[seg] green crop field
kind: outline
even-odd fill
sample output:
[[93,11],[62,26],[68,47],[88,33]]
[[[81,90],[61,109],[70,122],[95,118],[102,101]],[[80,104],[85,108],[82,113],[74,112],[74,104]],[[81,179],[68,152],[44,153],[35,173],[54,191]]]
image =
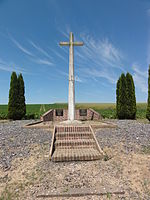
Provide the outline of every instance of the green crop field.
[[[77,103],[76,106],[76,108],[91,108],[95,110],[101,114],[104,118],[115,118],[116,114],[115,105],[114,103]],[[26,108],[27,110],[27,119],[34,118],[38,119],[42,114],[50,109],[61,108],[67,108],[67,104],[65,103],[57,103],[55,104],[27,104]],[[137,118],[142,119],[144,119],[146,115],[146,110],[147,104],[145,103],[137,103]],[[6,119],[7,117],[7,105],[0,105],[0,119]]]

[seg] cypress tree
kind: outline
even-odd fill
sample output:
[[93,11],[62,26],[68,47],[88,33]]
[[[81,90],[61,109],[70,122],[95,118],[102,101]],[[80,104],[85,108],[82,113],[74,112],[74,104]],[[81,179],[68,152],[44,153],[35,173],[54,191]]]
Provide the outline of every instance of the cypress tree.
[[127,86],[126,91],[127,89],[127,97],[126,101],[127,107],[127,113],[126,118],[129,119],[135,119],[136,117],[136,104],[135,89],[134,82],[131,74],[127,73],[126,76],[126,80]]
[[8,111],[8,118],[10,119],[14,119],[15,121],[18,117],[17,113],[18,101],[18,83],[17,76],[15,72],[12,72],[10,84],[9,96]]
[[119,94],[120,80],[120,76],[117,82],[116,93],[116,116],[118,119],[119,106],[119,102],[120,104],[119,99]]
[[149,64],[148,77],[148,94],[147,107],[146,117],[150,122],[150,66]]
[[118,105],[117,107],[118,111],[117,115],[119,119],[126,119],[127,115],[127,107],[126,103],[127,97],[127,87],[126,78],[124,74],[122,72],[121,78],[120,76],[119,86],[119,90],[118,95],[119,93],[118,101]]
[[25,117],[26,111],[25,96],[25,91],[24,82],[22,74],[21,73],[18,77],[18,107],[19,119],[23,119],[21,118]]

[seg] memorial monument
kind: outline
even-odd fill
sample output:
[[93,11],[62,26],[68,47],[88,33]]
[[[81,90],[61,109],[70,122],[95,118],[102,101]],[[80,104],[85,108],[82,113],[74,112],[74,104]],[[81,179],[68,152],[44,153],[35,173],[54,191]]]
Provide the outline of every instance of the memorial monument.
[[72,32],[70,32],[70,38],[69,42],[60,42],[60,45],[63,46],[69,46],[69,85],[68,102],[68,123],[73,123],[75,120],[75,84],[74,67],[74,46],[83,46],[83,42],[74,42],[74,37]]
[[60,42],[60,45],[63,46],[69,46],[69,82],[68,101],[68,110],[66,109],[56,109],[51,109],[45,113],[41,116],[41,121],[45,122],[46,121],[51,121],[55,122],[57,121],[63,124],[77,124],[83,122],[81,121],[90,120],[97,120],[101,119],[101,117],[99,113],[94,110],[90,108],[86,109],[75,109],[75,85],[74,66],[74,46],[83,46],[83,42],[74,42],[74,37],[72,32],[70,32],[70,35],[69,42]]

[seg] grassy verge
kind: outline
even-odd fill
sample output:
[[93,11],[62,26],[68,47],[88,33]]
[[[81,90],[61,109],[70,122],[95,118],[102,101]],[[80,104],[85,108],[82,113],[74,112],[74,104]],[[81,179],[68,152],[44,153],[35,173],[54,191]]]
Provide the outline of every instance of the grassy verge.
[[[107,118],[112,119],[116,118],[116,113],[115,104],[113,103],[77,103],[76,106],[77,110],[79,108],[91,108],[95,110],[101,114],[103,118]],[[26,109],[27,107],[27,113],[26,118],[29,119],[36,119],[40,118],[41,115],[50,109],[67,108],[67,103],[61,103],[57,104],[57,103],[55,104],[27,104]],[[145,103],[137,103],[137,119],[145,119],[146,117],[146,110],[147,104]],[[7,105],[0,105],[0,119],[7,119],[7,109],[8,109]]]

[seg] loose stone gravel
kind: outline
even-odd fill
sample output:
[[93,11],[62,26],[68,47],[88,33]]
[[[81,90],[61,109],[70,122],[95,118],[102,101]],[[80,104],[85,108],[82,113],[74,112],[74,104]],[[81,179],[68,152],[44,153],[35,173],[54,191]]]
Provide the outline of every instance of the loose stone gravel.
[[51,135],[49,131],[47,131],[40,129],[31,129],[23,128],[24,125],[32,121],[25,121],[21,120],[23,121],[13,121],[6,123],[0,123],[0,167],[4,169],[4,170],[8,170],[11,166],[11,161],[16,158],[20,157],[24,158],[25,157],[30,156],[30,149],[31,145],[37,143],[35,144],[43,145],[44,142],[48,142],[50,146]]
[[[150,124],[146,124],[130,120],[111,120],[110,122],[116,123],[119,127],[110,129],[107,128],[98,130],[96,133],[96,137],[101,147],[106,154],[104,160],[100,160],[87,162],[68,162],[56,163],[49,161],[48,157],[51,140],[51,134],[49,130],[22,128],[23,126],[32,121],[19,121],[4,123],[0,123],[0,196],[7,196],[9,192],[12,199],[19,199],[24,200],[37,199],[37,195],[57,194],[66,194],[72,189],[92,189],[100,192],[104,189],[107,193],[107,195],[101,196],[93,196],[62,198],[57,197],[49,199],[115,199],[113,200],[122,199],[141,199],[150,200]],[[110,194],[111,191],[125,191],[125,195],[118,195]],[[46,198],[38,198],[42,200]]]
[[101,130],[97,132],[96,136],[98,140],[101,147],[102,148],[106,147],[111,147],[116,144],[120,142],[122,142],[127,151],[137,151],[136,147],[137,148],[141,148],[139,147],[150,145],[150,124],[147,124],[141,123],[135,120],[111,120],[111,122],[115,123],[118,127],[115,129],[101,129]]

